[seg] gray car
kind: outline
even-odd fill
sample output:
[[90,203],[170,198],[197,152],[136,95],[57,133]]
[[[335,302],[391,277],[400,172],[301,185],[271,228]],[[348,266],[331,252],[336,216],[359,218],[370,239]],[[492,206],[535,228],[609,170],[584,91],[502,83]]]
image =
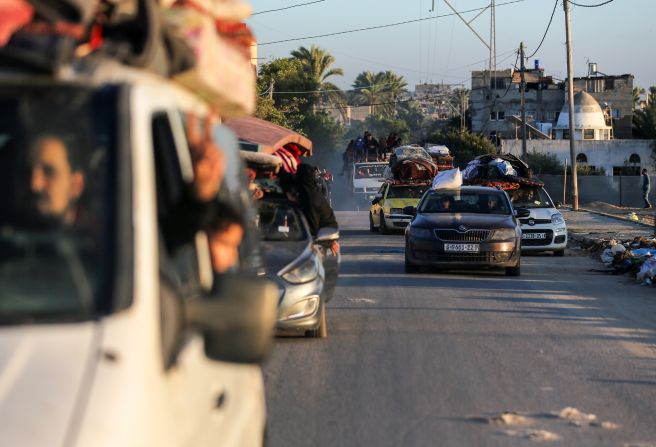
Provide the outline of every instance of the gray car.
[[414,218],[406,229],[405,262],[405,270],[409,273],[417,272],[420,266],[433,267],[438,269],[496,267],[504,268],[508,276],[520,276],[520,263],[522,234],[518,218],[527,216],[529,212],[525,209],[514,210],[505,191],[487,187],[464,186],[457,189],[448,189],[430,190],[425,193],[417,208],[408,207],[403,211],[407,214],[414,214]]
[[290,332],[311,337],[327,337],[326,304],[332,297],[336,284],[340,259],[339,254],[333,255],[328,247],[339,238],[339,230],[332,228],[321,229],[316,239],[312,237],[307,223],[301,211],[293,204],[284,199],[267,198],[259,203],[257,221],[262,234],[262,252],[267,276],[278,284],[280,295],[277,327],[280,332]]

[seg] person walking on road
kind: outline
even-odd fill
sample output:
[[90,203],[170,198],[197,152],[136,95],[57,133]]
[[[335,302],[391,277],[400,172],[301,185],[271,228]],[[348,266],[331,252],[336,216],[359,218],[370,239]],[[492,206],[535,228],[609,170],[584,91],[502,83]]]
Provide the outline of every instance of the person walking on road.
[[652,208],[650,201],[649,203],[650,184],[650,180],[647,169],[643,169],[642,172],[642,179],[643,179],[642,183],[643,199],[645,203],[644,209],[645,208],[647,209]]

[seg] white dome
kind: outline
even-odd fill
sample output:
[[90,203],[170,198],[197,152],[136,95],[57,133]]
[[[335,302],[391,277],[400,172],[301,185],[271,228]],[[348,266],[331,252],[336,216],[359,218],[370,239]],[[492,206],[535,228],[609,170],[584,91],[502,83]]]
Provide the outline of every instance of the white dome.
[[[574,125],[575,129],[610,129],[611,127],[606,124],[604,114],[598,102],[587,92],[581,91],[574,96]],[[555,129],[569,129],[569,105],[567,102],[563,107],[559,116]]]

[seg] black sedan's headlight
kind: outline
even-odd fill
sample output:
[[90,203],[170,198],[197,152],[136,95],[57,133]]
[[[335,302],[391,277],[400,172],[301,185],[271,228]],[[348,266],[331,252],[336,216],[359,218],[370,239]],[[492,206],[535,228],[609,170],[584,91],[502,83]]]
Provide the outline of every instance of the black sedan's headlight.
[[514,229],[510,228],[505,228],[503,229],[499,229],[495,230],[492,239],[494,241],[506,241],[512,239],[516,237],[516,233]]

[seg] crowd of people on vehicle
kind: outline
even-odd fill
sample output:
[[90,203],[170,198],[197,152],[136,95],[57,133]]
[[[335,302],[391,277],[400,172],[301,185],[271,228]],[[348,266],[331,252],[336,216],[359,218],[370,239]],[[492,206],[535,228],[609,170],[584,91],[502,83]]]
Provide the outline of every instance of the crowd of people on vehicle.
[[346,172],[349,165],[353,163],[385,161],[393,149],[401,145],[402,141],[396,132],[391,132],[387,138],[382,137],[377,140],[369,131],[365,131],[363,135],[350,140],[343,154],[343,163],[344,167],[342,173]]

